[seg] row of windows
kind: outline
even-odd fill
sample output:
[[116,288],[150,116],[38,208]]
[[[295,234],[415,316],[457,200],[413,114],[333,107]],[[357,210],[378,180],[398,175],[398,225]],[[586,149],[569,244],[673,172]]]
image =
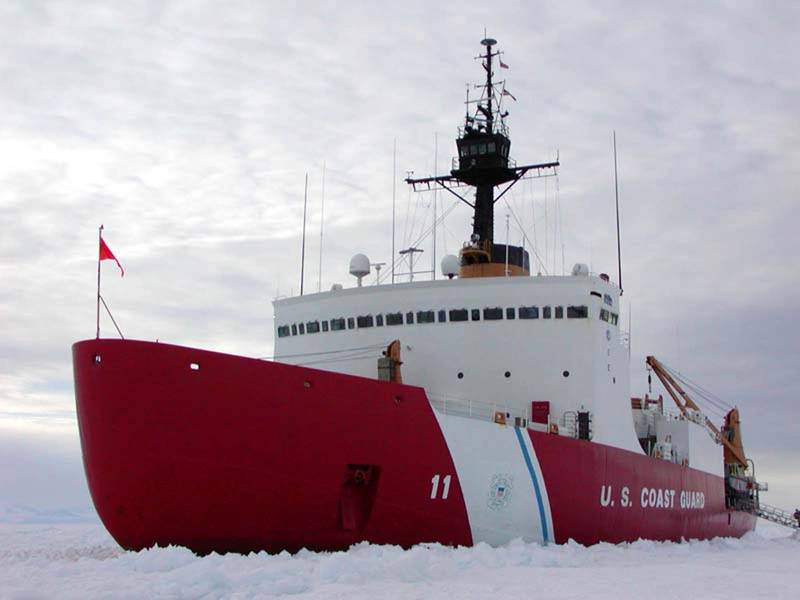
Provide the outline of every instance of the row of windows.
[[[484,155],[488,154],[492,155],[497,152],[497,148],[495,142],[490,142],[488,143],[473,144],[462,146],[460,149],[460,156],[463,158],[469,156]],[[500,150],[501,154],[506,157],[508,153],[508,145],[501,145]]]
[[[369,315],[345,318],[343,317],[320,321],[315,320],[304,323],[278,326],[278,338],[304,334],[360,328],[391,326],[409,324],[419,324],[451,322],[511,320],[520,319],[563,319],[565,315],[569,319],[588,319],[588,307],[584,305],[573,306],[558,306],[523,306],[518,308],[510,307],[506,308],[498,307],[475,309],[426,310]],[[616,315],[612,314],[614,318],[613,324],[616,324]]]

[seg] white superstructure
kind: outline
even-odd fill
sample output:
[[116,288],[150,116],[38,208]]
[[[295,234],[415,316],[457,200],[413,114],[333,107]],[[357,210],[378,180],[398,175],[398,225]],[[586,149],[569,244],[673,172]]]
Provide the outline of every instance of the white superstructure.
[[531,402],[549,401],[551,422],[562,428],[574,428],[578,411],[591,413],[591,439],[623,448],[640,449],[632,427],[619,428],[619,422],[630,422],[628,349],[622,343],[618,324],[619,289],[599,276],[559,276],[467,278],[345,289],[275,301],[275,360],[372,378],[376,377],[376,360],[382,349],[395,339],[401,341],[403,382],[423,387],[433,402],[453,412],[482,412],[488,417],[499,411],[508,413],[508,418],[531,420]]

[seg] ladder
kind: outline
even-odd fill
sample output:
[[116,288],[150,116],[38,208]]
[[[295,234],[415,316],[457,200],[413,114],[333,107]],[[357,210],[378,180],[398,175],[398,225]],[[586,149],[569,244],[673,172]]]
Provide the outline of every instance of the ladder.
[[793,516],[790,512],[759,502],[758,506],[752,508],[751,512],[764,519],[795,529],[800,529],[800,524]]

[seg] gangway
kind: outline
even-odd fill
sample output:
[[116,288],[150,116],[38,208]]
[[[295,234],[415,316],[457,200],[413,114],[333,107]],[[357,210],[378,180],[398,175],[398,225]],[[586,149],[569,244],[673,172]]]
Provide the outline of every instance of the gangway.
[[800,529],[800,523],[790,512],[759,502],[757,507],[753,507],[752,512],[758,516],[772,522],[780,524],[793,529]]

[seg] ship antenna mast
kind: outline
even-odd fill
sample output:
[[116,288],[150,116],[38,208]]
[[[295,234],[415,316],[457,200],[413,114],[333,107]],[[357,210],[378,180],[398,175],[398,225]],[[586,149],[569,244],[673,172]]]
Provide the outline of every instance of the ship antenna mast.
[[[449,174],[415,179],[409,174],[405,181],[416,191],[423,192],[444,189],[472,208],[473,214],[472,232],[467,243],[460,251],[460,277],[491,276],[495,273],[502,274],[509,270],[511,275],[530,275],[528,252],[520,247],[506,248],[509,244],[494,244],[494,205],[520,180],[535,177],[547,177],[555,175],[558,161],[519,166],[509,157],[511,142],[505,122],[508,112],[501,106],[505,96],[517,100],[505,87],[505,81],[495,81],[493,70],[496,61],[502,69],[510,68],[500,59],[501,53],[495,49],[497,41],[485,35],[480,44],[485,48],[475,59],[480,61],[485,73],[484,83],[473,86],[481,91],[479,98],[471,100],[468,86],[466,103],[467,107],[463,126],[459,128],[456,144],[458,155]],[[474,199],[467,199],[457,188],[474,187]],[[506,265],[506,254],[508,254],[508,269]]]
[[622,278],[621,257],[620,225],[619,214],[619,199],[618,184],[617,161],[616,134],[614,130],[613,135],[614,163],[615,187],[616,228],[618,263],[618,278],[620,290],[620,296],[623,296]]

